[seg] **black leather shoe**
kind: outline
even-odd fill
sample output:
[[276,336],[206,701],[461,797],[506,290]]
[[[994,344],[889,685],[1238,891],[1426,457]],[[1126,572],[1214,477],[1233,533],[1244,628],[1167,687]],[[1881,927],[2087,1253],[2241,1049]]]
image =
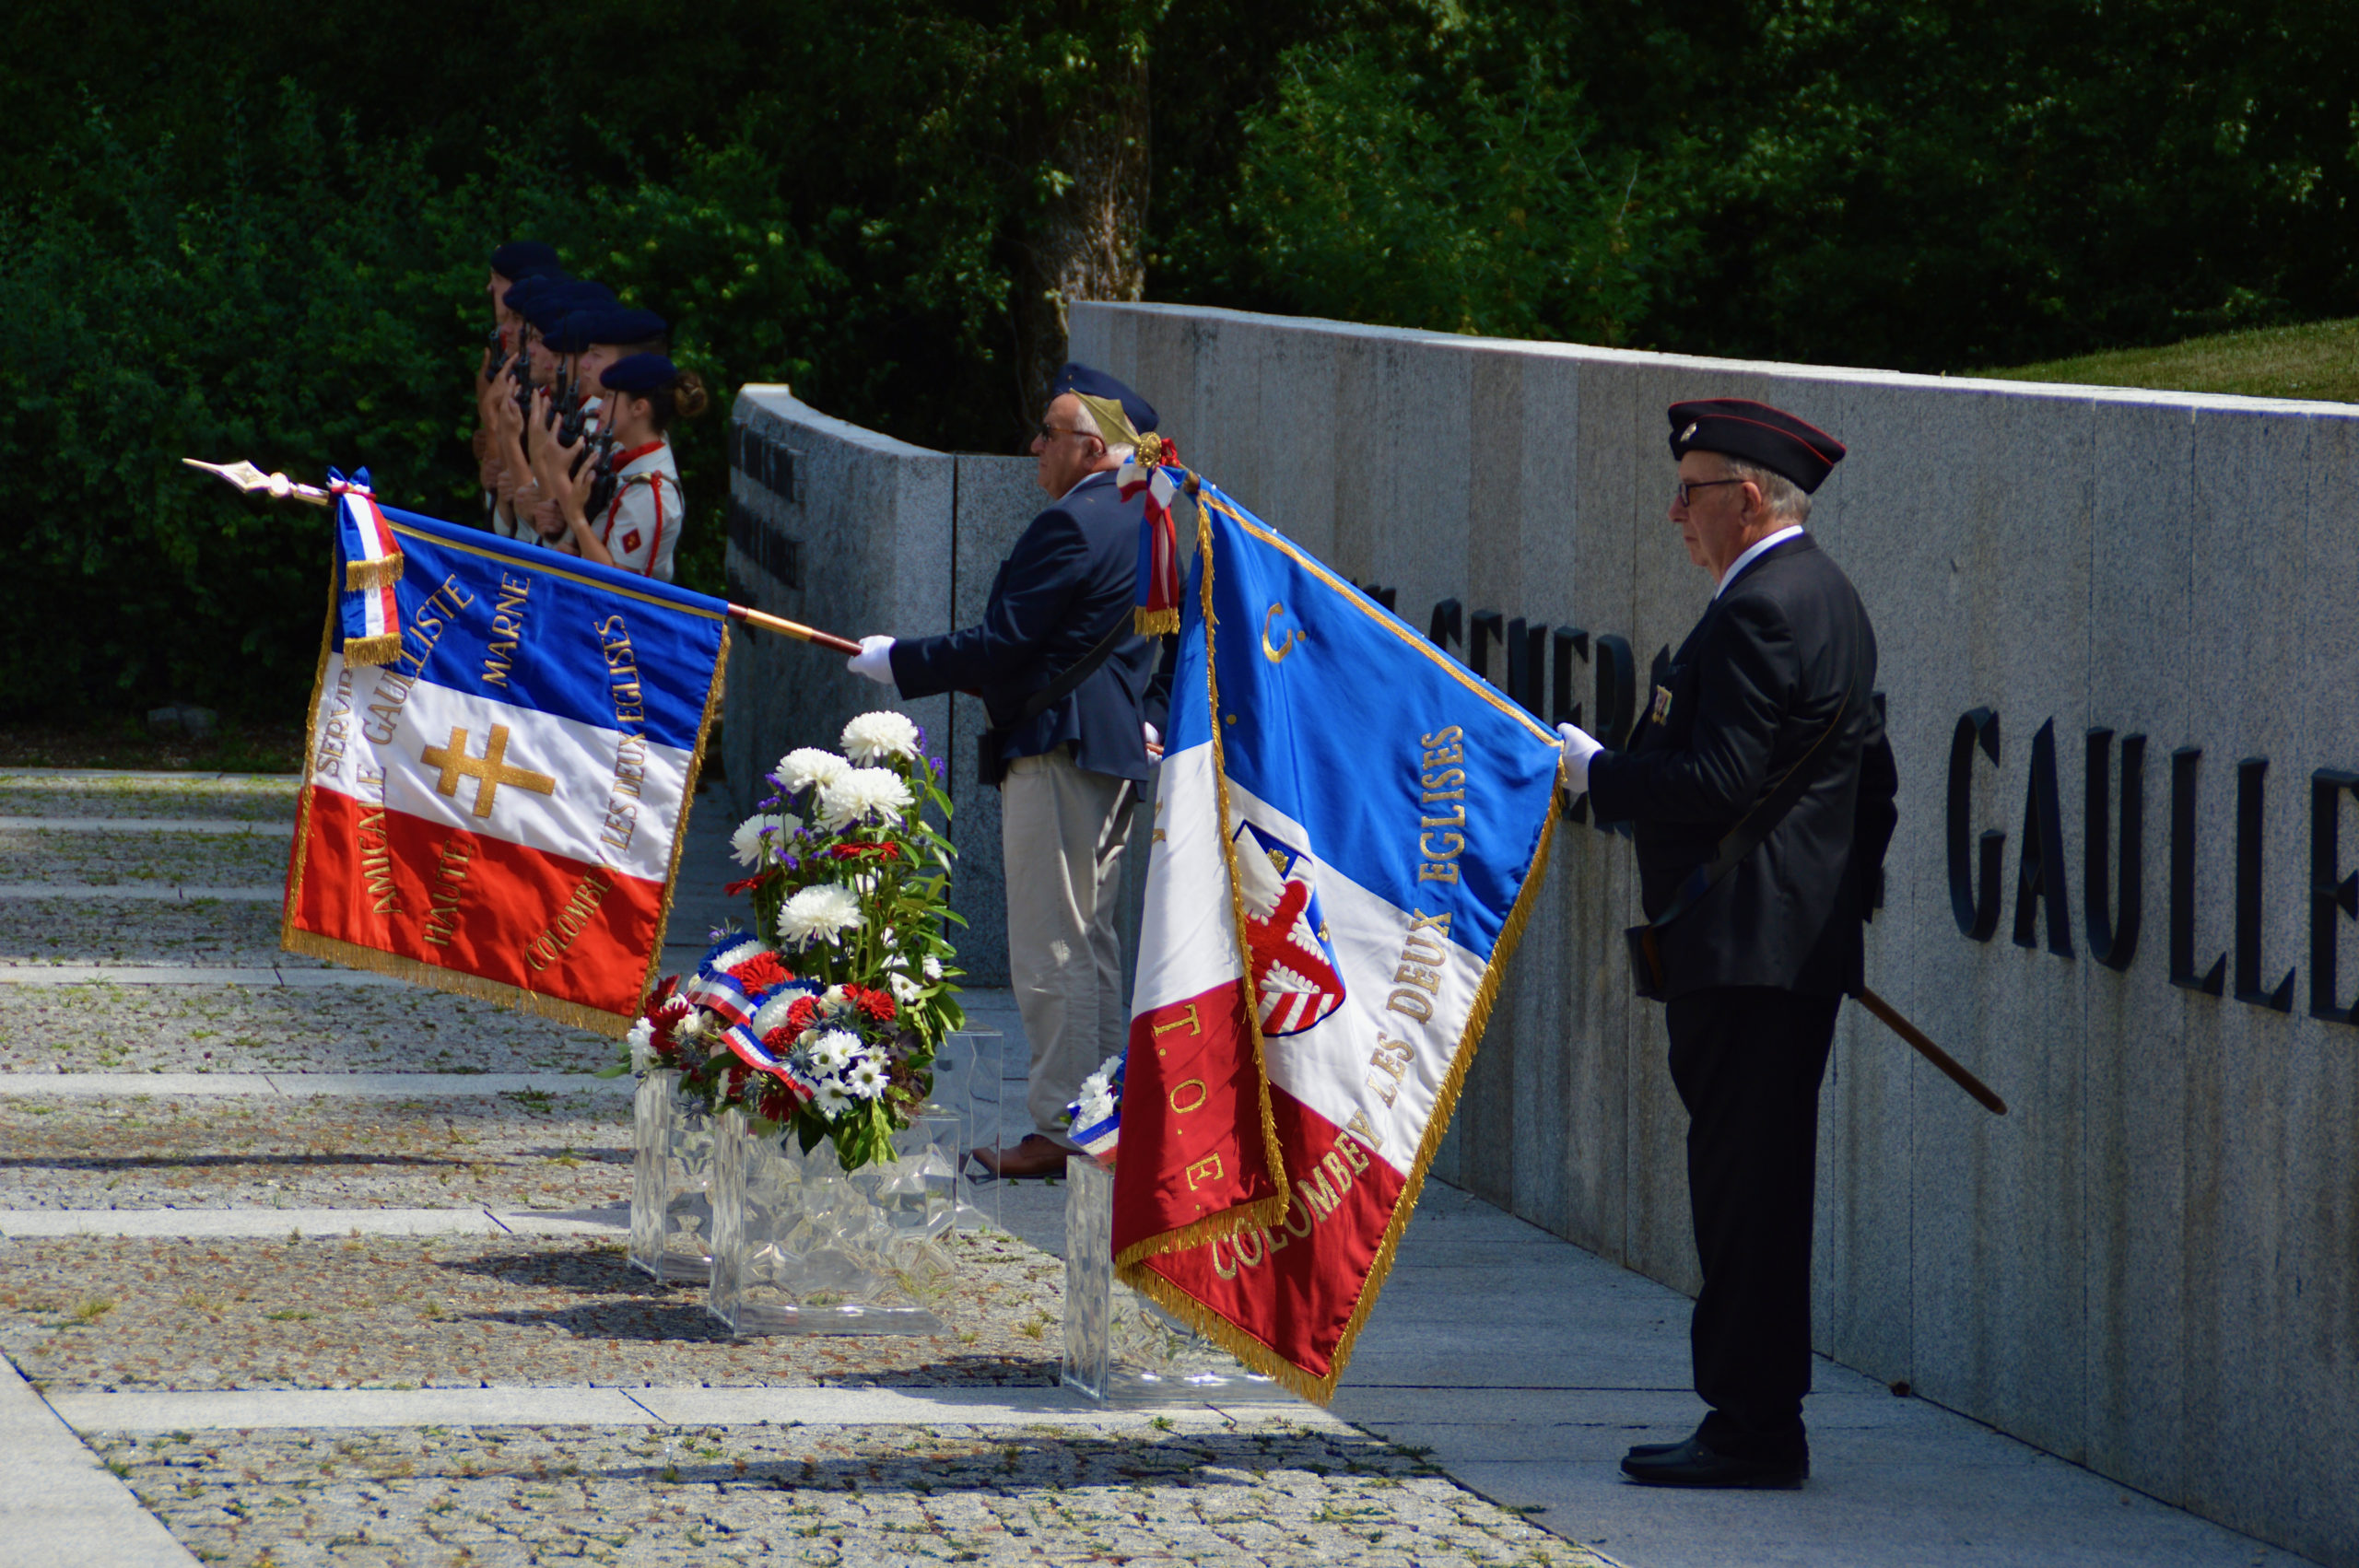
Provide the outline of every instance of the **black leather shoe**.
[[1802,1487],[1808,1476],[1807,1456],[1777,1459],[1743,1458],[1719,1453],[1697,1438],[1692,1437],[1682,1444],[1645,1455],[1634,1449],[1620,1466],[1628,1478],[1640,1484],[1696,1488],[1790,1489]]
[[1632,1445],[1626,1452],[1625,1458],[1641,1458],[1660,1456],[1671,1452],[1701,1436],[1701,1428],[1689,1438],[1667,1443],[1653,1443]]

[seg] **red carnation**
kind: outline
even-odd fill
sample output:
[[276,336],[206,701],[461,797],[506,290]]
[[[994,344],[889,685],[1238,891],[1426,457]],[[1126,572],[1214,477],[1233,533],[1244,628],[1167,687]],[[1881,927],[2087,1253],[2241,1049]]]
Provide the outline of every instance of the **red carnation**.
[[858,1010],[874,1022],[881,1024],[893,1022],[897,1012],[896,1002],[887,990],[846,986],[847,994],[853,1000]]
[[773,953],[762,953],[730,969],[728,974],[750,998],[793,977]]
[[792,1118],[797,1105],[797,1099],[783,1083],[774,1082],[763,1090],[759,1104],[759,1114],[769,1121],[782,1123]]
[[791,1004],[784,1027],[796,1035],[813,1026],[818,1017],[818,1000],[807,995],[800,998]]
[[791,1024],[771,1029],[763,1038],[763,1044],[774,1056],[782,1056],[792,1048],[799,1032]]

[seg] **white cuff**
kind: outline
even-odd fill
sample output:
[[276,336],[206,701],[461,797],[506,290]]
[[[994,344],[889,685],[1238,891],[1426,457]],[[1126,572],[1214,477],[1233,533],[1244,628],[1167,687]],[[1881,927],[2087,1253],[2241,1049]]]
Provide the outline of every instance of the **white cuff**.
[[1600,742],[1578,726],[1564,722],[1556,727],[1562,740],[1560,749],[1567,778],[1565,789],[1575,796],[1588,792],[1590,762],[1594,755],[1604,749]]
[[888,686],[896,685],[890,656],[898,639],[887,636],[867,636],[861,638],[861,652],[847,659],[847,670]]

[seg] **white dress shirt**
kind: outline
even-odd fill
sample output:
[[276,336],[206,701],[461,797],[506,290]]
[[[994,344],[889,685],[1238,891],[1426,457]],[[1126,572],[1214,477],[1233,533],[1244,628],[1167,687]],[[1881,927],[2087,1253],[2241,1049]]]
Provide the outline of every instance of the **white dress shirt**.
[[1725,571],[1715,591],[1714,599],[1719,597],[1742,571],[1759,556],[1788,540],[1800,536],[1806,531],[1800,525],[1790,525],[1770,534],[1745,550]]

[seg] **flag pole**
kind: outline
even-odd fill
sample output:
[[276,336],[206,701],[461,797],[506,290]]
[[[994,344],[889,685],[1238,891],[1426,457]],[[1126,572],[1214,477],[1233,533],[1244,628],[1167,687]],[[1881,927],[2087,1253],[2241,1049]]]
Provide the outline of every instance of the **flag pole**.
[[2007,1116],[2009,1108],[2001,1098],[1875,992],[1862,985],[1854,994],[1865,1008],[1993,1115]]
[[[217,475],[246,494],[263,493],[278,499],[291,499],[320,507],[330,506],[334,498],[328,490],[293,481],[282,473],[264,474],[248,461],[230,464],[217,464],[184,457],[184,464]],[[854,656],[862,651],[860,643],[732,603],[726,606],[730,615],[750,626]]]

